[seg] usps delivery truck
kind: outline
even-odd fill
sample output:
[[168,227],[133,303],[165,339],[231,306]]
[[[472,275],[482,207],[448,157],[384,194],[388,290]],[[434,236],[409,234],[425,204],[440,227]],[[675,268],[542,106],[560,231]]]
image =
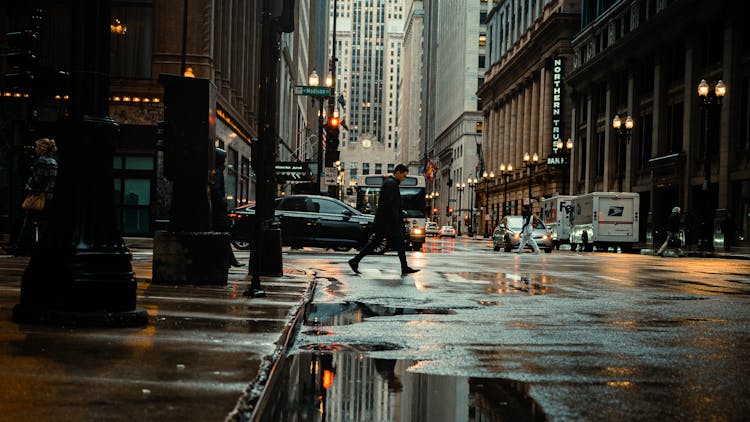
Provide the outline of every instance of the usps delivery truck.
[[630,192],[595,192],[574,197],[571,202],[571,229],[570,236],[571,250],[575,250],[579,244],[586,251],[593,251],[594,247],[605,250],[609,247],[620,247],[623,252],[630,251],[639,240],[639,194]]
[[565,243],[569,243],[570,233],[570,220],[568,211],[571,201],[575,197],[568,195],[556,195],[548,198],[543,198],[541,202],[542,220],[545,225],[552,236],[554,248],[559,249],[560,245]]

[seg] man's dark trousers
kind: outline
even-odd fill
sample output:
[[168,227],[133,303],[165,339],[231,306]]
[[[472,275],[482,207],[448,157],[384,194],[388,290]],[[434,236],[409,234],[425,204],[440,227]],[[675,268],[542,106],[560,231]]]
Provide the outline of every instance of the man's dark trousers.
[[358,263],[367,255],[371,253],[377,246],[381,244],[383,239],[387,239],[390,246],[396,250],[400,261],[402,270],[408,267],[405,253],[404,238],[400,235],[390,235],[386,233],[375,233],[373,237],[360,251],[353,259]]

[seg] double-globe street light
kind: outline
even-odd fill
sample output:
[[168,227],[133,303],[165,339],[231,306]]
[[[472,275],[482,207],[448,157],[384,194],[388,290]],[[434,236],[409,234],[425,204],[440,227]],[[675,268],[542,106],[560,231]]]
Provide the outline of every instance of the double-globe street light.
[[468,187],[470,188],[469,197],[469,218],[467,223],[468,227],[468,236],[473,238],[474,234],[474,229],[475,223],[474,219],[475,197],[475,191],[478,181],[477,177],[473,178],[469,177],[467,180]]
[[566,190],[565,187],[566,183],[566,179],[570,177],[569,170],[570,172],[570,158],[574,143],[572,139],[568,139],[566,143],[561,140],[556,141],[556,147],[557,153],[562,155],[564,162],[564,169],[563,173],[561,194],[565,194]]
[[437,209],[435,207],[435,200],[439,197],[439,193],[438,191],[434,191],[428,194],[427,194],[426,198],[430,200],[432,220],[433,221],[437,220],[436,219],[435,217],[437,213]]
[[499,166],[501,176],[503,177],[504,181],[503,206],[502,215],[503,219],[507,214],[508,207],[507,200],[507,191],[508,179],[511,175],[513,171],[513,166],[509,162],[507,165],[503,163]]
[[458,224],[457,232],[457,236],[461,236],[462,235],[461,228],[461,220],[463,215],[462,212],[462,193],[466,188],[466,184],[464,183],[457,183],[457,187],[456,188],[459,194],[458,207],[458,212],[459,218],[457,218],[457,226]]
[[489,231],[488,227],[491,216],[489,208],[489,202],[488,191],[490,182],[494,179],[495,175],[493,171],[488,172],[484,170],[482,180],[485,186],[485,195],[484,197],[485,201],[484,205],[485,215],[484,220],[485,218],[484,233],[484,238],[489,238]]
[[701,231],[702,237],[699,244],[700,250],[712,250],[713,248],[711,224],[709,224],[709,220],[713,218],[711,206],[713,202],[710,197],[711,173],[711,160],[712,156],[709,141],[711,134],[713,118],[721,109],[723,97],[727,94],[727,86],[720,79],[716,84],[713,91],[705,79],[702,79],[698,86],[698,94],[701,99],[700,106],[703,116],[703,122],[704,128],[702,147],[704,155],[704,179],[702,188],[705,194],[703,203],[706,208],[701,225],[703,226]]
[[532,193],[532,175],[534,172],[539,161],[539,157],[538,153],[528,154],[530,153],[526,152],[523,158],[524,163],[524,167],[529,169],[528,180],[529,209],[533,212],[533,208],[532,201],[533,200]]
[[[321,178],[323,171],[323,130],[324,114],[323,112],[325,97],[318,98],[312,97],[313,102],[317,101],[319,103],[318,120],[318,138],[317,161],[316,194],[320,194]],[[319,85],[321,79],[314,68],[308,79],[308,85],[316,87]],[[326,76],[325,85],[330,88],[333,84],[333,80],[331,76]]]
[[622,141],[624,137],[626,140],[626,144],[629,144],[631,137],[634,124],[633,118],[629,115],[623,120],[616,114],[612,121],[612,125],[615,131],[617,138],[617,166],[618,188],[618,192],[622,192],[622,180],[624,174],[622,160]]

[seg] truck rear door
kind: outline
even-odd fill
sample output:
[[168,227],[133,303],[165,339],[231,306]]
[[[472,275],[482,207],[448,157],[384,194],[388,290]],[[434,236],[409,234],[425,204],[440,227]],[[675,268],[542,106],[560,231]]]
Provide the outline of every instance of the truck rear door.
[[610,236],[619,238],[626,237],[632,237],[636,235],[634,222],[635,212],[634,206],[635,204],[635,199],[631,197],[599,197],[599,203],[597,220],[599,227],[599,236]]

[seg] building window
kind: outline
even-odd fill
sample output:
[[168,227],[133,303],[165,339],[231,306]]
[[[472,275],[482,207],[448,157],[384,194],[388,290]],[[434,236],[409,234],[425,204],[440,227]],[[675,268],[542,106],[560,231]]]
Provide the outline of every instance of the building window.
[[375,166],[375,172],[374,174],[378,175],[382,174],[382,163],[376,163]]
[[151,79],[153,18],[153,8],[150,2],[135,3],[131,2],[120,2],[114,1],[111,10],[112,22],[116,19],[128,29],[123,33],[111,33],[110,38],[110,73],[112,77],[147,79]]
[[355,179],[358,177],[357,170],[357,163],[353,163],[350,163],[350,179]]
[[480,55],[478,59],[478,66],[481,70],[481,68],[485,68],[486,58],[484,55]]
[[368,163],[362,163],[362,175],[369,175],[370,173],[370,164]]
[[387,172],[392,174],[395,168],[395,164],[391,163],[390,162],[387,166]]
[[486,46],[487,42],[487,38],[486,34],[482,33],[479,36],[479,46]]

